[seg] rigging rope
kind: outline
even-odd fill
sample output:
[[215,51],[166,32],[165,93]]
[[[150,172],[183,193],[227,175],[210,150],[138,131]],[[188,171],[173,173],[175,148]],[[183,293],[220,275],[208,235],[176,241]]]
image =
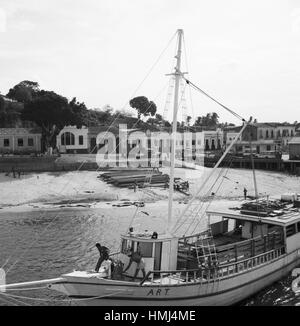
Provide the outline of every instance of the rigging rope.
[[[78,302],[91,301],[96,299],[100,299],[113,296],[122,293],[124,293],[124,291],[119,291],[111,294],[94,297],[89,298],[75,299],[65,299],[67,300],[61,299],[63,300],[51,299],[37,298],[22,296],[14,295],[1,292],[0,293],[0,297],[2,294],[2,296],[15,299],[15,300],[18,299],[29,300],[43,302],[61,302],[59,303],[68,302]],[[31,304],[24,303],[23,304],[29,305]]]
[[[224,177],[226,177],[232,164],[232,159],[229,165],[226,170],[225,174],[222,179],[221,180],[221,181],[215,193],[217,193],[220,189],[223,183],[225,178]],[[200,222],[203,217],[206,213],[209,208],[210,207],[213,200],[213,197],[212,197],[208,205],[202,215],[199,222],[197,224],[193,231],[193,233],[194,233],[196,229],[197,229],[200,224]]]
[[[211,193],[214,187],[217,183],[221,176],[227,168],[227,175],[229,167],[224,166],[220,171],[215,181],[210,187],[203,197],[204,198],[211,196]],[[192,214],[195,214],[195,216],[189,226],[184,235],[188,234],[187,233],[198,217],[199,212],[201,211],[204,206],[205,202],[203,200],[199,208],[197,208],[193,210]],[[188,219],[188,215],[183,221],[178,221],[175,226],[176,227],[175,232],[176,232],[185,224]],[[231,156],[230,162],[230,166],[231,166],[233,158]],[[213,198],[212,196],[212,199],[209,201],[211,202]],[[207,211],[207,208],[204,210]],[[181,222],[180,226],[179,223],[179,222]],[[200,220],[199,224],[201,222]],[[217,193],[216,191],[215,194]],[[203,213],[202,216],[203,218]]]
[[211,96],[206,92],[197,86],[189,80],[183,76],[182,77],[186,82],[189,85],[209,98],[220,106],[222,107],[230,113],[240,120],[244,122],[246,122],[246,120],[241,116],[226,106],[224,105],[220,102]]

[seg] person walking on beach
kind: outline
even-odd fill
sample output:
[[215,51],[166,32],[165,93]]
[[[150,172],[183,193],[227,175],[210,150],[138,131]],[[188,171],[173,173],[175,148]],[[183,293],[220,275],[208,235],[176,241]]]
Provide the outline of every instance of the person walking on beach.
[[244,188],[244,198],[246,201],[247,197],[247,190],[248,189]]
[[103,263],[103,261],[108,259],[109,255],[109,249],[107,247],[103,246],[102,247],[100,243],[97,243],[96,246],[97,250],[98,249],[100,256],[97,263],[95,270],[98,273],[102,263]]

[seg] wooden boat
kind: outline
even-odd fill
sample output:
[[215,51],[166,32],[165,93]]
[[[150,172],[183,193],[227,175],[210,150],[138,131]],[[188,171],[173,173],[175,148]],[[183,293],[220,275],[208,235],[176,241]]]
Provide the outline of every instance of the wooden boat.
[[[207,228],[204,232],[181,237],[176,234],[176,230],[172,222],[172,208],[174,187],[175,147],[175,136],[171,142],[171,166],[169,192],[168,229],[163,235],[156,231],[135,234],[130,227],[128,233],[121,235],[120,251],[110,257],[114,261],[116,266],[129,266],[128,250],[140,251],[145,264],[146,276],[139,270],[138,280],[133,279],[137,266],[134,262],[125,274],[114,272],[110,278],[101,272],[77,271],[63,275],[56,279],[7,285],[5,289],[44,284],[48,284],[49,289],[61,292],[71,298],[81,299],[80,304],[108,306],[167,306],[230,305],[240,302],[288,274],[300,263],[300,210],[297,204],[298,196],[281,197],[265,201],[257,198],[236,209],[227,209],[207,211]],[[182,73],[180,72],[181,46],[183,31],[178,30],[178,41],[177,64],[174,75],[176,79],[175,88],[173,135],[176,134],[178,99],[178,86]],[[198,217],[199,209],[193,205],[199,193],[195,193],[179,219]],[[202,184],[200,191],[207,183],[209,179],[229,152],[248,124],[244,120],[244,126]]]

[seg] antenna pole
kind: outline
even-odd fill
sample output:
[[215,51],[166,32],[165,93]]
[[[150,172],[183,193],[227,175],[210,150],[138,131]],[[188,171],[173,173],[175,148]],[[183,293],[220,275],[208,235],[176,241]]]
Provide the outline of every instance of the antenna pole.
[[178,105],[179,103],[178,99],[179,95],[179,90],[180,80],[182,75],[181,70],[181,64],[182,44],[183,30],[179,28],[178,33],[178,48],[176,57],[177,61],[174,74],[175,78],[175,88],[174,101],[173,116],[173,120],[171,140],[171,155],[170,160],[171,164],[170,171],[169,194],[168,218],[168,226],[167,231],[170,232],[172,227],[173,204],[174,184],[174,178],[175,160],[176,144],[177,122]]

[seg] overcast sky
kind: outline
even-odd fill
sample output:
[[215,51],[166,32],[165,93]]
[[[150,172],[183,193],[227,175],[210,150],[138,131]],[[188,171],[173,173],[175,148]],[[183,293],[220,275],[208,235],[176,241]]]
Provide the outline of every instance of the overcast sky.
[[[158,112],[163,114],[167,93],[168,74],[174,66],[175,40],[169,47],[151,75],[135,94],[136,89],[178,28],[184,29],[187,57],[182,62],[187,63],[190,80],[245,117],[254,116],[260,121],[300,121],[300,1],[294,0],[106,0],[0,0],[0,92],[5,95],[9,88],[25,79],[39,82],[42,88],[55,91],[69,98],[75,96],[90,108],[103,106],[109,104],[116,109],[122,109],[134,95],[144,95],[158,103]],[[217,112],[223,121],[238,122],[217,106],[192,90],[192,104],[187,90],[187,113],[194,116],[203,115],[211,111]],[[183,70],[188,70],[185,63]]]

